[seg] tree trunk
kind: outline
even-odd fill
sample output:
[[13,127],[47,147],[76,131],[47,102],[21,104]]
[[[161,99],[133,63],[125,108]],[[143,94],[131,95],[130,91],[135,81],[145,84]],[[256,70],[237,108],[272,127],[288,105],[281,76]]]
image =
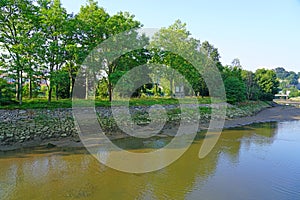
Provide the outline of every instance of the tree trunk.
[[17,71],[17,77],[16,90],[16,100],[19,101],[19,92],[20,78],[20,73],[21,72]]
[[89,90],[88,77],[86,73],[85,82],[85,98],[87,101],[88,97],[88,92]]
[[70,75],[69,79],[70,77],[70,83],[69,94],[69,98],[72,98],[73,90],[73,79]]
[[32,99],[32,76],[30,76],[29,83],[29,99]]
[[51,103],[52,91],[52,84],[50,79],[49,87],[48,90],[49,88],[48,95],[48,103]]
[[49,85],[48,90],[49,88],[48,95],[48,103],[51,103],[52,97],[52,86],[53,88],[52,83],[52,78],[53,80],[52,76],[53,78],[54,65],[52,62],[50,65],[50,74]]
[[20,75],[19,90],[19,104],[22,105],[22,88],[23,90],[22,85],[23,81],[22,80],[22,74],[23,76],[22,71],[20,71]]
[[110,81],[108,79],[108,85],[109,99],[110,103],[112,100],[112,85]]
[[58,93],[59,87],[57,83],[56,86],[56,100],[58,100],[59,96],[58,94],[60,93]]
[[173,97],[173,79],[171,77],[170,82],[170,95],[172,99]]

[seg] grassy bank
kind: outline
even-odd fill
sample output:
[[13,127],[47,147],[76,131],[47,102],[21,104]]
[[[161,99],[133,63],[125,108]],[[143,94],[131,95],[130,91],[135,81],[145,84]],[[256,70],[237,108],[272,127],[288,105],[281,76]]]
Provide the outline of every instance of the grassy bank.
[[[68,99],[62,100],[54,100],[48,104],[47,99],[24,99],[22,105],[17,104],[13,104],[5,106],[0,106],[0,109],[40,109],[47,108],[45,109],[66,108],[71,108],[72,106],[72,100]],[[132,106],[141,106],[164,105],[170,105],[179,104],[179,100],[172,98],[134,98],[130,99],[118,100],[114,101],[114,104],[121,104],[127,101],[129,101],[129,105]],[[198,101],[199,104],[208,104],[212,103],[209,97],[200,98],[193,97],[189,98],[185,98],[180,100],[180,103],[187,104],[194,103],[192,102]],[[95,101],[95,106],[98,107],[109,107],[111,106],[111,102],[110,102],[106,99],[98,99],[96,100]]]
[[[190,98],[185,98],[180,100],[172,98],[137,98],[118,100],[114,101],[114,105],[121,105],[125,102],[129,101],[129,106],[142,106],[165,105],[193,104],[197,102],[202,105],[199,108],[199,112],[201,116],[206,116],[211,114],[211,109],[207,106],[212,103],[209,97],[200,98],[192,97]],[[6,109],[10,110],[17,109],[49,109],[68,108],[72,108],[72,100],[68,99],[62,100],[54,100],[50,103],[47,102],[47,99],[25,99],[22,105],[16,104],[9,105],[5,106],[0,106],[0,109]],[[226,118],[231,118],[247,116],[251,116],[264,109],[270,107],[271,102],[255,101],[249,101],[233,105],[228,104]],[[111,102],[106,99],[98,99],[94,102],[96,107],[103,107],[107,108],[111,106]],[[180,108],[168,109],[168,116],[178,116],[181,112]],[[141,113],[139,114],[142,116],[145,114]],[[85,103],[85,100],[81,101]],[[191,108],[190,110],[196,110]]]

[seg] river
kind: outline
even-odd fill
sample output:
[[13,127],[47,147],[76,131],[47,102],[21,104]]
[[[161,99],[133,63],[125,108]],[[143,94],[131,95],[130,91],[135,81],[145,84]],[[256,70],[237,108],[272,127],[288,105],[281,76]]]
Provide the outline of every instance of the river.
[[[0,199],[7,200],[26,200],[53,199],[57,200],[80,199],[96,200],[101,199],[193,199],[217,200],[226,199],[234,200],[267,199],[278,200],[289,199],[293,200],[300,199],[300,121],[293,122],[271,123],[260,124],[225,130],[211,153],[203,159],[198,158],[199,150],[203,141],[203,133],[198,134],[192,145],[182,157],[169,166],[158,171],[144,174],[128,174],[111,169],[101,164],[84,149],[50,148],[41,147],[0,153]],[[144,152],[168,143],[171,138],[157,138],[146,141],[131,139],[122,139],[114,142],[136,152]]]

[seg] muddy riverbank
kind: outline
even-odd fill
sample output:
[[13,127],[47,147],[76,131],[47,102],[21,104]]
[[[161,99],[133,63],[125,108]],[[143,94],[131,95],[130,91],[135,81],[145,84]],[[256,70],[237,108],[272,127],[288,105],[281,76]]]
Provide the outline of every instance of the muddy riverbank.
[[[71,109],[63,109],[47,110],[43,110],[0,110],[0,151],[4,151],[37,146],[46,146],[50,148],[55,146],[60,147],[83,147],[74,124]],[[241,109],[233,107],[229,107],[224,128],[229,128],[252,124],[254,123],[287,121],[296,120],[300,120],[300,108],[296,108],[291,106],[276,105],[272,107],[264,104],[258,104],[254,110],[254,106],[249,106],[253,109]],[[158,136],[161,137],[174,136],[178,127],[178,121],[172,115]],[[199,131],[207,129],[210,119],[209,114],[205,113],[202,113],[199,127]],[[106,134],[111,139],[117,139],[129,136],[119,131],[113,131]],[[97,108],[96,111],[100,113],[100,117],[105,118],[106,122],[109,121],[110,112],[105,108]],[[137,114],[144,113],[147,108],[139,107],[131,108],[131,114]],[[173,110],[178,108],[169,105],[166,110]],[[110,127],[106,124],[105,126],[110,130]],[[208,107],[207,105],[203,105],[203,107]]]

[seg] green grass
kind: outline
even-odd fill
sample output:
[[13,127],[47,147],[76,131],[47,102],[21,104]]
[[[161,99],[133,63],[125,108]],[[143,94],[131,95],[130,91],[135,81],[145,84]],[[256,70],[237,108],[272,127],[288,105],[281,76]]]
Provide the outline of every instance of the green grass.
[[[72,108],[72,100],[68,99],[62,100],[54,100],[53,99],[51,103],[48,103],[47,99],[24,99],[22,105],[17,104],[13,104],[5,106],[0,106],[0,109],[41,109],[46,108],[44,109],[66,108]],[[179,104],[179,103],[178,99],[168,98],[131,98],[133,99],[128,99],[116,100],[114,105],[123,105],[125,101],[126,102],[129,101],[129,105],[132,106],[141,106],[164,105],[170,105]],[[194,103],[197,99],[199,104],[210,104],[211,102],[210,98],[209,97],[201,98],[192,97],[188,97],[180,100],[180,103],[185,104],[189,104]],[[111,102],[110,102],[106,99],[98,99],[96,100],[95,101],[95,106],[98,107],[107,107],[111,106]],[[80,100],[78,102],[83,105],[86,105],[92,101]]]

